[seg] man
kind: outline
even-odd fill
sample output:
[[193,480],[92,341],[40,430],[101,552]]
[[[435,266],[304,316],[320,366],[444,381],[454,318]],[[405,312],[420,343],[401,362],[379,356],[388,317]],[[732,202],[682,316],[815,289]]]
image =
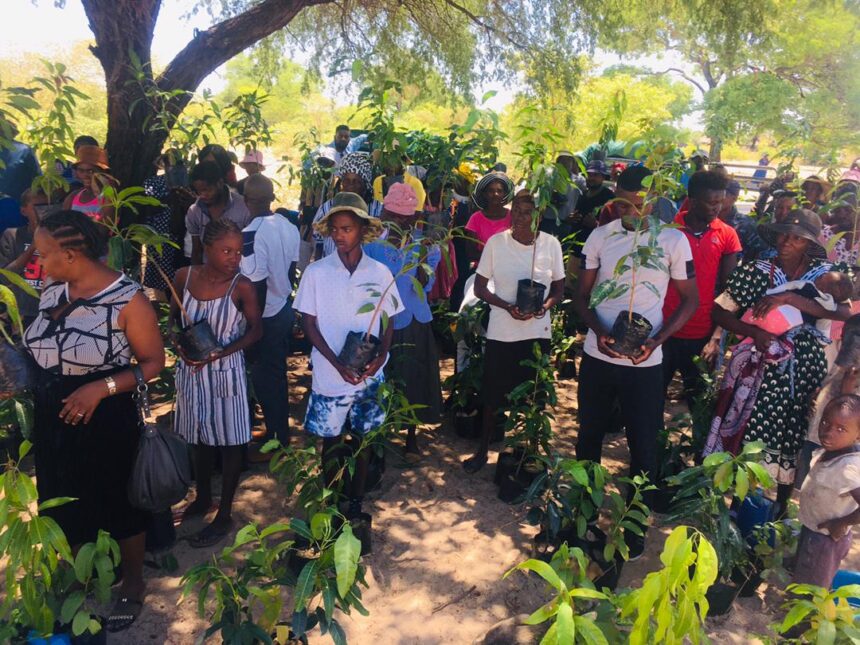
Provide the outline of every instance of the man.
[[719,219],[736,231],[742,248],[741,257],[746,261],[751,261],[768,255],[773,250],[758,234],[756,221],[748,215],[741,214],[738,210],[736,204],[741,188],[740,184],[734,180],[729,180],[726,186],[725,196],[719,216]]
[[[720,334],[711,334],[715,331],[711,316],[715,294],[721,293],[729,276],[736,267],[742,247],[736,231],[717,217],[723,208],[728,181],[725,176],[714,171],[699,171],[692,175],[688,186],[689,210],[679,212],[675,220],[690,244],[694,265],[699,304],[695,312],[683,326],[665,341],[663,348],[663,368],[664,392],[668,387],[677,371],[681,372],[687,404],[692,412],[694,398],[704,391],[704,383],[694,360],[711,344],[708,353],[714,353],[720,339]],[[670,285],[663,306],[663,317],[669,320],[680,305],[680,296],[674,286]]]
[[545,210],[540,223],[540,230],[556,236],[562,239],[569,233],[570,227],[569,219],[573,214],[582,193],[575,180],[579,175],[580,171],[578,163],[574,155],[566,151],[561,151],[556,160],[556,165],[565,168],[569,179],[566,191],[553,192],[551,206]]
[[353,138],[351,135],[351,130],[349,126],[345,124],[337,125],[333,141],[323,148],[330,152],[325,156],[333,158],[336,167],[339,165],[344,156],[352,152],[358,151],[367,139],[367,135],[363,134]]
[[216,161],[201,161],[192,171],[190,175],[191,187],[198,196],[196,202],[190,206],[185,218],[187,234],[190,238],[190,249],[186,244],[186,254],[190,256],[192,264],[202,264],[203,249],[201,239],[204,227],[212,219],[227,218],[236,223],[240,228],[244,228],[250,221],[251,217],[242,198],[225,184],[224,171]]
[[[240,271],[254,283],[263,312],[263,337],[248,353],[252,380],[257,398],[261,405],[266,425],[266,440],[276,438],[285,446],[289,441],[289,404],[287,374],[287,358],[293,321],[292,293],[300,246],[300,236],[297,228],[282,216],[271,212],[271,205],[275,198],[272,181],[259,173],[248,176],[245,186],[244,202],[253,219],[243,231],[243,247]],[[250,461],[266,461],[271,457],[258,452],[249,454]]]
[[[584,194],[579,197],[576,206],[575,213],[571,219],[573,232],[577,233],[578,242],[584,242],[597,225],[598,214],[605,204],[614,198],[615,194],[612,189],[605,185],[605,181],[609,178],[609,172],[603,160],[593,160],[586,166],[586,189]],[[575,255],[581,255],[580,247],[575,245],[574,250]]]
[[239,164],[242,169],[246,172],[248,176],[238,181],[236,189],[240,195],[244,195],[244,187],[248,177],[252,176],[261,173],[265,169],[263,153],[257,150],[249,150]]
[[8,133],[8,140],[3,137],[6,143],[0,151],[0,232],[11,227],[18,227],[24,223],[20,213],[20,204],[18,200],[22,193],[29,188],[36,177],[42,174],[34,152],[29,146],[15,140],[19,130],[11,123],[6,121],[0,124],[0,133]]
[[[46,196],[42,193],[26,189],[20,197],[20,210],[27,223],[21,227],[7,229],[0,238],[0,267],[23,277],[25,281],[40,294],[43,284],[44,274],[35,245],[33,243],[33,235],[42,218],[51,207]],[[38,314],[39,298],[31,296],[13,285],[10,285],[18,304],[19,311],[25,327],[29,325]]]
[[[663,251],[664,269],[639,268],[635,277],[639,286],[633,292],[633,309],[651,323],[653,336],[645,341],[638,356],[630,358],[615,352],[609,332],[620,312],[627,312],[631,296],[629,292],[604,301],[593,310],[588,302],[595,287],[612,278],[620,259],[636,252],[636,239],[645,241],[649,235],[637,236],[632,231],[640,220],[643,228],[660,225],[650,215],[640,180],[639,190],[618,201],[620,218],[594,230],[583,248],[582,268],[573,302],[574,310],[589,328],[580,370],[578,397],[580,429],[576,449],[576,458],[600,462],[603,437],[610,428],[613,401],[618,400],[631,454],[630,471],[633,476],[646,471],[650,477],[655,472],[657,434],[663,424],[662,354],[661,345],[684,326],[699,304],[691,249],[683,233],[670,227],[662,227],[657,234],[659,246]],[[677,288],[681,302],[670,319],[663,319],[663,302],[670,282]],[[644,549],[644,537],[628,532],[624,537],[631,549],[631,559],[639,557]],[[628,173],[640,171],[630,167],[619,178],[619,183],[630,186]],[[617,277],[620,282],[632,287],[632,275],[629,271]],[[643,282],[649,282],[655,289],[641,287]],[[645,493],[646,503],[650,504],[650,493]]]

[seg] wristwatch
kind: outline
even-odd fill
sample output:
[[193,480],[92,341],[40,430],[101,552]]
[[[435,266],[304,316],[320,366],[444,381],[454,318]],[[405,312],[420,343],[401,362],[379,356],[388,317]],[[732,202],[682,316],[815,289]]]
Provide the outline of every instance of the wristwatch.
[[104,381],[108,389],[109,396],[115,395],[117,391],[117,386],[115,381],[112,376],[104,377]]

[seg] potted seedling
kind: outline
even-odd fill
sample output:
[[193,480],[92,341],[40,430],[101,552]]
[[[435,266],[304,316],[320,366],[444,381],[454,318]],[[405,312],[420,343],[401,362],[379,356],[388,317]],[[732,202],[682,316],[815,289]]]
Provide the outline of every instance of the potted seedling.
[[690,456],[694,454],[690,435],[686,431],[686,424],[690,418],[689,413],[683,413],[672,418],[658,434],[657,447],[657,471],[655,477],[657,488],[653,496],[653,512],[664,514],[669,512],[673,499],[679,490],[678,486],[670,483],[670,479],[678,475],[687,467]]
[[831,591],[811,584],[792,584],[787,587],[790,598],[782,607],[785,612],[785,617],[781,623],[773,628],[785,639],[797,639],[790,642],[813,643],[856,643],[860,638],[860,617],[857,613],[857,609],[849,603],[849,599],[860,596],[860,585],[854,584],[843,586]]
[[750,492],[759,486],[767,488],[773,485],[773,481],[759,461],[764,445],[758,441],[744,445],[742,453],[735,457],[728,453],[714,453],[705,458],[702,464],[688,469],[669,481],[680,486],[672,512],[667,518],[667,522],[688,521],[705,534],[716,550],[718,558],[719,578],[709,593],[710,611],[714,615],[728,612],[739,590],[732,582],[732,575],[737,569],[748,570],[750,563],[744,539],[736,525],[732,522],[726,497],[737,499],[741,504]]
[[106,532],[100,530],[96,542],[83,544],[74,555],[65,536],[53,518],[36,513],[74,501],[70,498],[57,498],[45,501],[37,506],[38,496],[33,479],[18,466],[31,449],[31,444],[25,440],[21,445],[17,461],[9,459],[0,477],[0,515],[3,519],[0,529],[0,557],[4,562],[5,595],[0,605],[0,638],[3,642],[22,643],[38,639],[68,639],[72,636],[74,642],[105,643],[101,619],[95,614],[91,596],[99,603],[106,603],[110,597],[110,588],[114,581],[114,569],[119,563],[119,546]]
[[538,475],[546,471],[546,460],[552,454],[549,442],[552,434],[551,424],[554,418],[551,409],[558,403],[554,382],[554,375],[549,356],[542,353],[536,342],[533,349],[533,359],[523,362],[534,371],[534,378],[524,382],[513,389],[509,395],[509,413],[505,423],[505,445],[507,449],[499,455],[494,479],[499,486],[499,498],[511,504],[524,495]]
[[482,322],[487,306],[484,302],[473,306],[456,315],[455,320],[452,324],[452,334],[456,343],[463,342],[468,350],[464,360],[460,359],[457,370],[445,380],[444,385],[450,392],[450,402],[455,433],[462,438],[477,439],[481,432],[481,407],[477,401],[482,381],[484,355],[483,350],[485,338]]
[[[7,398],[22,395],[33,386],[35,375],[34,365],[28,353],[18,345],[24,333],[23,323],[14,293],[6,284],[0,284],[0,304],[6,313],[0,320],[0,381],[0,398]],[[0,277],[33,297],[39,297],[36,292],[20,275],[4,269],[0,269]]]

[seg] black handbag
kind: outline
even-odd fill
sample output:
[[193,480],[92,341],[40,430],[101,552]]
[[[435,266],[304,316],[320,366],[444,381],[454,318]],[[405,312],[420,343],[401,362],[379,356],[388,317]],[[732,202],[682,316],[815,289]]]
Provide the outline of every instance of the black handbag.
[[192,478],[186,442],[173,432],[161,428],[150,419],[151,413],[147,385],[138,366],[134,366],[133,370],[137,381],[136,396],[140,421],[143,430],[136,458],[129,482],[129,500],[132,505],[140,509],[153,512],[164,511],[185,498]]

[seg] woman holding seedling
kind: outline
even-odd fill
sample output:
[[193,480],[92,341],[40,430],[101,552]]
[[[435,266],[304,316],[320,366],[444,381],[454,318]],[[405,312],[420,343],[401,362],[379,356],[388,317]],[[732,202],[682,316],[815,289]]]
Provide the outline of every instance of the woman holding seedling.
[[[557,237],[537,231],[534,197],[524,189],[517,194],[512,203],[510,228],[489,238],[480,259],[476,274],[475,294],[491,307],[487,336],[482,393],[484,409],[481,441],[477,452],[462,464],[467,473],[475,473],[486,464],[489,443],[498,410],[504,407],[507,394],[518,385],[532,377],[531,370],[520,363],[533,357],[533,346],[536,341],[544,353],[549,351],[551,332],[550,318],[545,314],[562,299],[565,274],[562,249]],[[518,297],[519,283],[524,280],[542,284],[546,295],[537,306],[524,311]],[[488,285],[493,280],[492,291]]]

